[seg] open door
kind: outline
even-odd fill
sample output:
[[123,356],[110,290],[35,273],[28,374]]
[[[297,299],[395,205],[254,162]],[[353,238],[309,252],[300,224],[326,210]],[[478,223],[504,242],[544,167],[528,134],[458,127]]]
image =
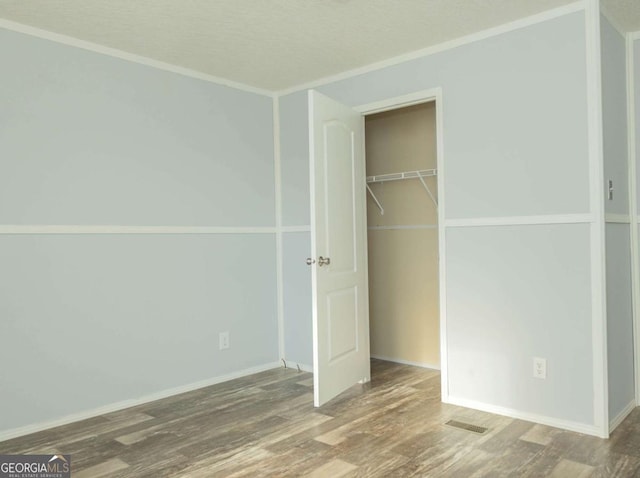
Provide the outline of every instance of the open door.
[[314,404],[319,407],[356,383],[370,381],[368,309],[368,285],[366,243],[366,211],[365,194],[366,180],[364,150],[364,117],[354,110],[310,89],[309,96],[311,206],[311,257],[308,261],[312,267],[313,339],[314,363]]

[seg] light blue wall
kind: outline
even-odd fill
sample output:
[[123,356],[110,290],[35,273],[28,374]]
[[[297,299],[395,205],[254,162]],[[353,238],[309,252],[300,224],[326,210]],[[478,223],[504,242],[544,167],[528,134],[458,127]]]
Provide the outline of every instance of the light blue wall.
[[[609,419],[613,420],[635,399],[633,333],[630,234],[630,225],[608,223],[606,227],[607,297],[607,316]],[[605,192],[608,188],[607,180],[612,179],[614,183],[614,200],[605,200],[606,213],[629,215],[627,117],[626,56],[626,42],[624,37],[614,29],[606,17],[601,16],[602,77]]]
[[[449,50],[318,87],[319,92],[354,106],[441,86],[443,102],[446,219],[589,213],[589,179],[585,18],[582,11]],[[553,225],[447,229],[447,286],[446,293],[450,398],[486,406],[501,407],[528,414],[569,421],[579,425],[593,425],[593,374],[590,259],[589,253],[590,233],[587,225],[561,224]],[[282,115],[282,131],[292,130],[304,122],[303,95],[295,93],[281,99],[299,116]],[[532,357],[548,358],[548,380],[532,379]],[[301,188],[308,183],[308,178],[291,177]],[[505,390],[503,380],[517,385]],[[297,196],[306,202],[308,192]],[[307,163],[308,155],[298,160]]]
[[69,224],[274,226],[274,212],[272,102],[270,98],[241,91],[0,29],[0,55],[3,73],[0,77],[0,144],[3,162],[0,177],[0,224]]
[[614,420],[635,398],[633,327],[630,239],[630,229],[628,224],[617,224],[607,223],[606,227],[607,297],[607,325],[609,414],[610,421]]
[[[280,122],[282,189],[282,222],[284,226],[308,226],[310,222],[309,183],[309,163],[308,108],[306,90],[279,99]],[[310,233],[284,233],[283,238],[284,327],[285,357],[287,361],[309,367],[313,366],[312,346],[311,270],[304,262],[310,255]]]
[[[11,366],[0,366],[0,432],[48,420],[278,361],[276,295],[275,235],[267,233],[223,235],[94,235],[0,235],[0,363]],[[274,192],[272,99],[0,29],[0,225],[243,226],[274,226]],[[231,349],[218,351],[218,332],[230,331]]]
[[[277,361],[277,325],[275,317],[275,240],[273,235],[244,235],[0,235],[0,328],[3,339],[0,361],[7,366],[0,367],[1,399],[0,430],[10,429],[200,381],[255,366]],[[231,349],[218,351],[219,331],[230,331]]]
[[444,153],[447,161],[445,184],[447,195],[445,214],[447,218],[492,217],[568,213],[585,213],[589,211],[589,189],[587,151],[587,107],[584,14],[579,12],[446,51],[316,88],[322,93],[347,104],[354,106],[435,87],[443,87]]
[[281,137],[282,207],[282,222],[284,226],[292,226],[309,225],[310,210],[309,195],[309,134],[307,121],[308,113],[307,97],[306,92],[302,91],[279,99]]
[[[589,224],[452,228],[447,230],[447,323],[450,387],[452,395],[515,410],[582,423],[590,423],[593,419],[593,388],[591,324],[590,249],[588,240]],[[547,380],[532,377],[532,357],[547,358]]]
[[308,346],[312,343],[311,269],[305,262],[305,258],[310,257],[310,234],[305,232],[283,234],[284,309],[283,311],[286,325],[284,329],[285,347],[285,356],[286,360],[309,368],[313,366],[312,348]]
[[627,119],[626,51],[626,42],[624,37],[613,28],[605,16],[601,16],[602,81],[603,109],[603,131],[605,192],[608,188],[607,180],[611,179],[614,183],[614,200],[605,200],[605,208],[607,213],[628,214],[629,210]]

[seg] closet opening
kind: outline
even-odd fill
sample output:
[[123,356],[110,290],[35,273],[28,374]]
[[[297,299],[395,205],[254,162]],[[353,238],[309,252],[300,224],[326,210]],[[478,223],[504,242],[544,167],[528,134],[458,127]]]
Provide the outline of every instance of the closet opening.
[[440,290],[438,188],[438,110],[435,99],[430,101],[365,114],[365,145],[367,188],[367,221],[370,355],[372,360],[372,375],[379,369],[382,378],[389,362],[435,370],[441,370],[441,330]]

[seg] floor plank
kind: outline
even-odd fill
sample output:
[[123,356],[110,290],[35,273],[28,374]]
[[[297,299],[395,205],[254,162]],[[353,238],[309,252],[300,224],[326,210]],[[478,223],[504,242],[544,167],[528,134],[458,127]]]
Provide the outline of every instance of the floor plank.
[[[468,478],[475,477],[619,477],[640,476],[640,410],[634,410],[608,441],[601,439],[441,403],[440,398],[440,374],[436,371],[372,359],[372,382],[354,386],[323,407],[313,408],[312,374],[286,369],[276,369],[124,410],[0,443],[0,454],[59,453],[72,454],[73,476],[124,478],[135,477],[240,477],[244,476],[313,477],[380,477],[439,476]],[[486,433],[479,435],[443,425],[451,418],[489,428]]]

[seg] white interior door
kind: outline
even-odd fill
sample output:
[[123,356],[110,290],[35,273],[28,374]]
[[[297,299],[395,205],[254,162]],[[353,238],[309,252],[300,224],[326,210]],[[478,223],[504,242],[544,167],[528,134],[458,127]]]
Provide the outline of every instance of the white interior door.
[[314,374],[314,404],[319,407],[356,383],[370,380],[368,305],[368,287],[366,241],[366,225],[364,135],[364,119],[361,114],[342,104],[311,90],[309,95],[311,205],[311,227],[312,277]]

